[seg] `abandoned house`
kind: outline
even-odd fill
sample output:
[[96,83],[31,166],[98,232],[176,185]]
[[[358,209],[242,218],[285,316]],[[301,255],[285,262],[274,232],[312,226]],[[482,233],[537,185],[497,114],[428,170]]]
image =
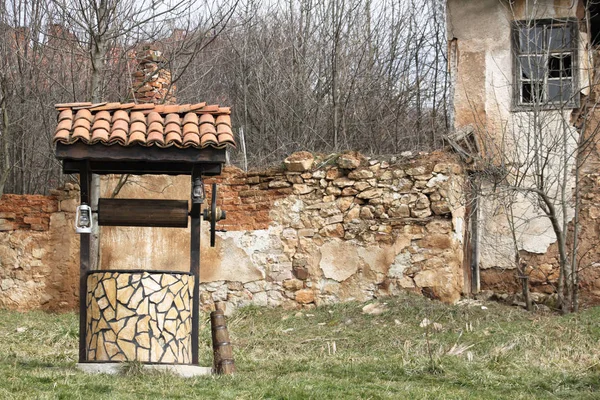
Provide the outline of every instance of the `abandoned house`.
[[469,180],[474,194],[471,203],[469,249],[466,253],[472,268],[472,286],[474,290],[518,291],[519,281],[526,280],[535,291],[553,294],[559,287],[559,276],[565,279],[564,284],[582,288],[582,295],[590,301],[600,296],[600,272],[598,268],[599,166],[598,149],[597,72],[600,7],[595,1],[573,0],[481,0],[475,1],[447,0],[447,29],[449,45],[449,68],[453,84],[454,128],[450,142],[469,164]]

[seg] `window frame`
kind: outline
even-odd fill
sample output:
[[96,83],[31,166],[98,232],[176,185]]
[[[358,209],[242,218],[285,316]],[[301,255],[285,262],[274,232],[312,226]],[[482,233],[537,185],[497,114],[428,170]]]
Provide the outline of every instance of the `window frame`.
[[[570,109],[574,109],[580,107],[579,68],[579,41],[578,20],[573,18],[564,18],[560,19],[513,20],[511,26],[511,39],[512,65],[513,69],[512,78],[513,83],[512,98],[513,111],[549,110]],[[520,56],[535,55],[535,53],[530,53],[522,52],[520,44],[520,33],[522,28],[529,27],[541,26],[545,28],[554,25],[565,25],[570,32],[572,40],[572,44],[569,50],[560,52],[563,54],[571,53],[571,70],[572,90],[571,98],[567,101],[535,101],[531,103],[526,103],[522,102],[521,85],[522,82]],[[548,65],[546,65],[543,72],[544,76],[542,81],[545,90],[548,86]],[[553,52],[548,52],[548,54],[541,54],[542,58]]]

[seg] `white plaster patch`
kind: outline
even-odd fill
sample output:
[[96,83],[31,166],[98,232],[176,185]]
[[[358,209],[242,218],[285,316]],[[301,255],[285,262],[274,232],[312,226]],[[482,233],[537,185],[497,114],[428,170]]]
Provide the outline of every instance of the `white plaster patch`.
[[411,265],[410,253],[400,253],[395,257],[394,261],[391,265],[388,272],[388,276],[392,278],[403,278],[405,269]]
[[453,234],[454,239],[460,242],[461,243],[463,242],[464,232],[464,219],[461,217],[457,217],[453,218],[453,225],[454,229]]
[[442,174],[438,174],[432,178],[427,182],[426,186],[430,188],[437,186],[441,183],[446,181],[450,178],[447,176]]

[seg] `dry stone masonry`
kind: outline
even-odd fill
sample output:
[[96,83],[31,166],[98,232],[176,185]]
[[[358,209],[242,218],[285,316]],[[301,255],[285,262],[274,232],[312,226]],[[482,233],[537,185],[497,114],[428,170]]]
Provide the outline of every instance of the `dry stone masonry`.
[[189,364],[191,360],[191,301],[194,279],[189,273],[160,273],[113,271],[109,272],[97,271],[88,275],[87,314],[87,335],[88,361],[135,361],[153,363],[166,363]]
[[[222,207],[228,211],[228,219],[220,223],[226,230],[214,251],[209,248],[203,256],[203,290],[202,301],[209,307],[213,300],[230,302],[229,309],[248,304],[294,307],[311,306],[355,299],[363,301],[376,297],[392,295],[400,290],[412,290],[450,303],[460,299],[463,285],[462,265],[463,255],[464,200],[462,195],[464,180],[460,164],[451,157],[438,152],[421,158],[384,161],[370,160],[357,153],[349,153],[327,157],[316,157],[306,152],[294,154],[285,160],[285,168],[245,174],[241,171],[230,169],[219,179]],[[237,261],[229,264],[228,256]]]
[[[375,160],[353,153],[324,156],[302,152],[291,155],[281,167],[247,173],[230,166],[215,180],[219,185],[219,204],[227,213],[227,219],[218,223],[220,229],[215,248],[208,247],[208,223],[203,226],[201,273],[201,302],[208,310],[214,301],[226,301],[228,311],[248,304],[297,308],[350,300],[363,301],[409,290],[448,302],[460,299],[463,287],[464,174],[459,162],[447,153],[438,153]],[[34,231],[21,225],[21,216],[14,215],[15,230],[0,232],[0,307],[23,309],[74,309],[77,303],[78,238],[73,229],[73,212],[78,201],[76,188],[70,187],[44,198],[56,211],[47,213],[48,231]],[[103,227],[102,269],[185,271],[190,262],[186,230]],[[164,176],[151,181],[153,190],[166,198],[179,199],[188,198],[189,178]],[[129,198],[143,197],[142,188],[150,186],[133,176],[118,196]],[[19,207],[10,207],[3,196],[0,212]],[[114,181],[105,180],[102,187],[112,192]]]

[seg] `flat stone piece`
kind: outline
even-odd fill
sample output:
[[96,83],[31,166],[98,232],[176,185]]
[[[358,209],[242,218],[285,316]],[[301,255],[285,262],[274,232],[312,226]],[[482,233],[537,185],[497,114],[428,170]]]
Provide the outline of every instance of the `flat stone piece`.
[[139,346],[145,348],[149,349],[150,347],[150,335],[147,333],[141,333],[136,336],[136,340]]
[[120,352],[120,350],[116,343],[106,341],[105,343],[106,351],[110,359],[111,357],[111,360],[114,356]]
[[168,292],[165,296],[163,300],[158,304],[157,305],[157,310],[160,312],[165,312],[170,309],[172,304],[173,304],[174,297],[172,293]]
[[147,314],[149,310],[148,306],[149,302],[149,300],[148,298],[144,298],[139,305],[136,310],[136,313],[139,315],[143,315]]
[[160,362],[163,354],[163,349],[156,338],[152,337],[154,338],[151,338],[151,354],[150,361],[153,362]]
[[117,343],[120,350],[120,351],[128,361],[132,361],[136,360],[136,346],[134,343],[120,339],[118,339]]
[[184,283],[180,280],[170,286],[170,291],[175,295],[177,295],[182,288],[184,287]]
[[176,335],[177,331],[176,326],[177,325],[175,320],[169,319],[170,320],[166,320],[164,324],[164,330],[174,335]]
[[144,299],[143,294],[143,289],[142,287],[138,287],[129,300],[128,308],[133,309],[137,307],[138,307],[143,298],[146,302],[146,311],[147,309],[147,299]]
[[167,293],[168,288],[164,288],[156,292],[150,296],[150,301],[155,304],[159,304],[164,298]]
[[135,314],[135,312],[120,304],[117,305],[117,309],[116,316],[117,320],[121,320],[124,318],[131,316]]
[[176,283],[176,282],[180,282],[180,280],[178,276],[169,274],[163,274],[161,281],[161,285],[164,287],[170,286]]
[[114,309],[116,306],[116,280],[111,278],[107,280],[103,281],[104,290],[111,305]]
[[144,291],[146,295],[153,293],[162,289],[162,287],[155,281],[148,276],[142,278],[142,284],[144,288]]
[[138,320],[137,325],[137,331],[139,335],[143,332],[148,332],[149,328],[150,316],[146,315]]
[[94,320],[98,320],[100,317],[100,309],[97,301],[95,299],[92,300],[91,313],[91,318]]
[[97,300],[97,301],[99,308],[103,310],[109,306],[109,302],[105,295],[103,297]]
[[[131,286],[127,286],[118,290],[117,299],[120,303],[124,304],[128,304],[132,295],[134,292],[134,288]],[[135,306],[129,306],[129,308],[135,308]]]
[[181,296],[181,295],[178,294],[175,298],[174,302],[175,304],[176,309],[181,310],[182,310],[185,308],[183,300]]
[[137,317],[130,317],[127,322],[123,328],[119,333],[119,338],[131,341],[134,337],[136,332],[136,325],[138,320]]
[[176,308],[170,308],[167,313],[166,316],[167,319],[176,319],[179,315],[179,314]]
[[117,279],[117,288],[119,289],[129,285],[130,274],[119,274],[116,279]]

